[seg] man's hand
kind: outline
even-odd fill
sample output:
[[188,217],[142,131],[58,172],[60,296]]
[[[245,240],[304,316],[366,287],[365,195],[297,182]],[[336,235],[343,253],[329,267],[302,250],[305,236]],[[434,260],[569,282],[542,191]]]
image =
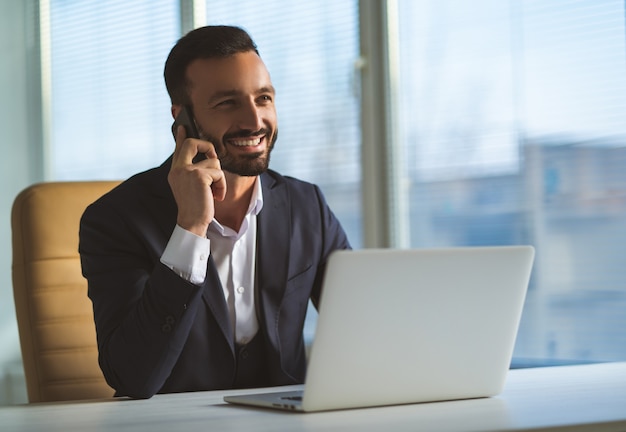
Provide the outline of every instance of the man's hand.
[[[173,156],[171,168],[168,176],[168,180],[178,207],[177,225],[201,237],[205,237],[209,225],[213,219],[215,213],[214,200],[222,201],[226,194],[226,180],[214,147],[212,143],[199,139],[187,138],[184,126],[179,126],[176,132],[176,146]],[[193,164],[193,158],[199,153],[206,154],[206,159]]]

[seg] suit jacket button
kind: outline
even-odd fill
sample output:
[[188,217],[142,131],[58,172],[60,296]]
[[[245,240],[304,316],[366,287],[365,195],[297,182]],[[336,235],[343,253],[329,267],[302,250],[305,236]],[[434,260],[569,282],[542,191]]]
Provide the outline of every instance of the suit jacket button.
[[161,328],[162,332],[167,333],[171,332],[172,328],[170,324],[164,324]]
[[169,315],[165,317],[165,323],[171,325],[175,323],[175,318],[173,316]]

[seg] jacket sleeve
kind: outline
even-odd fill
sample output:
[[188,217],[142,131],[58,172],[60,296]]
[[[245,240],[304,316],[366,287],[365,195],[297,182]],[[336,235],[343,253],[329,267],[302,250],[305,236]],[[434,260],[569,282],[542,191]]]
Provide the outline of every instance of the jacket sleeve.
[[88,293],[93,303],[99,353],[99,363],[109,385],[115,389],[117,395],[125,395],[136,398],[148,398],[158,392],[170,374],[182,350],[194,320],[195,313],[201,300],[202,287],[194,285],[181,278],[158,260],[168,239],[167,233],[161,232],[146,219],[139,217],[132,220],[124,215],[120,208],[101,200],[88,207],[81,220],[79,249],[83,273],[88,281]]

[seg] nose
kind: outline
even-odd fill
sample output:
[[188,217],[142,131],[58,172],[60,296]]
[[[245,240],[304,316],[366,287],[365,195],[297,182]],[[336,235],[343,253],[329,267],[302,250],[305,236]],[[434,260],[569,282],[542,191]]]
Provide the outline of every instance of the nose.
[[241,105],[238,115],[238,128],[245,130],[256,131],[264,127],[262,112],[262,109],[252,100],[245,103]]

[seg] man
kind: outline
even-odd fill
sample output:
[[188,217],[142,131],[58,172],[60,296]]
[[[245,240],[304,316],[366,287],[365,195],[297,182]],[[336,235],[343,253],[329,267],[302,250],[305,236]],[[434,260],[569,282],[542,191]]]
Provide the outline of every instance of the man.
[[176,146],[172,157],[161,166],[134,176],[87,208],[81,221],[79,251],[94,310],[100,365],[107,381],[118,394],[142,399],[160,393],[293,384],[304,382],[306,362],[302,331],[309,298],[317,305],[326,261],[332,250],[350,248],[347,237],[316,186],[268,170],[269,158],[278,134],[274,102],[275,92],[267,70],[248,34],[239,28],[218,26],[196,29],[177,41],[165,64],[165,79],[175,119],[187,108],[192,112],[200,139],[188,137],[185,126],[174,128]]

